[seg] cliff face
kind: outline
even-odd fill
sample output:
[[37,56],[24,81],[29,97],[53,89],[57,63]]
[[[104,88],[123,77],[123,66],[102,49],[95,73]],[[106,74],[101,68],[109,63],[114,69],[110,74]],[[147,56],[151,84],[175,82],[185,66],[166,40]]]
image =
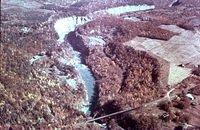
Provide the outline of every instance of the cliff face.
[[[18,1],[11,0],[1,2],[1,32],[0,55],[0,129],[48,129],[52,128],[67,129],[134,129],[143,130],[148,129],[152,130],[161,129],[176,129],[180,128],[189,129],[198,129],[200,121],[199,118],[200,100],[199,90],[200,80],[199,75],[200,53],[200,10],[199,8],[200,4],[198,0],[137,0],[131,1],[127,0],[101,1],[98,0],[90,1],[47,0],[43,1],[24,0]],[[141,108],[133,112],[100,120],[94,123],[82,125],[91,116],[101,116],[129,108],[139,107],[145,104],[163,97],[168,90],[175,88],[172,95],[176,95],[177,99],[146,108]]]

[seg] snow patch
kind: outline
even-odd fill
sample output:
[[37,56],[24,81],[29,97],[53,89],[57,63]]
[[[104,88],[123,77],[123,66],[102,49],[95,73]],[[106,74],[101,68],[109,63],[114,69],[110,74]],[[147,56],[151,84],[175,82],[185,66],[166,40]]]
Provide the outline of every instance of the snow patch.
[[103,37],[99,36],[91,36],[87,38],[89,39],[89,45],[93,46],[97,45],[101,45],[102,46],[106,44],[106,43],[103,39]]
[[189,93],[185,95],[189,98],[189,99],[194,100],[194,98],[192,94]]
[[32,57],[29,61],[29,62],[31,65],[35,62],[40,60],[44,58],[44,56],[40,55],[36,55]]
[[24,33],[28,33],[31,29],[27,27],[23,27],[22,29],[21,27],[21,31]]
[[139,18],[135,17],[133,17],[127,16],[123,18],[126,20],[135,21],[133,22],[141,21]]

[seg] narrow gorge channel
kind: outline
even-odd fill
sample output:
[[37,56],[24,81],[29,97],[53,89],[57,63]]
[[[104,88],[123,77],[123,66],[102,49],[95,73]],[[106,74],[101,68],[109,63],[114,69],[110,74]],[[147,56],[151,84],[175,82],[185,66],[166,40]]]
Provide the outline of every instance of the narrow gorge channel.
[[[58,40],[59,44],[63,44],[67,42],[71,45],[73,52],[73,57],[68,61],[64,60],[63,62],[67,65],[70,65],[74,67],[78,73],[78,75],[80,79],[82,84],[84,85],[85,89],[87,95],[84,102],[80,104],[80,111],[84,112],[86,114],[90,114],[89,107],[91,105],[90,102],[91,102],[94,95],[95,85],[95,80],[91,73],[89,68],[85,65],[85,61],[84,56],[89,55],[88,49],[83,44],[79,44],[79,42],[83,42],[81,38],[76,36],[76,34],[75,30],[77,27],[87,23],[95,19],[97,14],[99,15],[100,14],[119,15],[124,13],[137,11],[153,9],[155,7],[152,5],[129,5],[125,6],[122,6],[96,11],[85,16],[71,16],[57,20],[54,26],[54,27],[56,31],[59,36]],[[68,78],[68,84],[72,86],[76,86],[76,81],[70,80]]]

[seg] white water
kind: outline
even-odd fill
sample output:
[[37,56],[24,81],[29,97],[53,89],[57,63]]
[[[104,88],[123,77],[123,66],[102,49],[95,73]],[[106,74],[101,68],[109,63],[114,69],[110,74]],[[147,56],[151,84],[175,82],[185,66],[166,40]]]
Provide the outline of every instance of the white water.
[[153,5],[125,5],[127,6],[122,6],[110,8],[102,10],[96,11],[93,13],[86,16],[72,16],[60,19],[57,20],[54,26],[55,29],[59,36],[59,42],[63,42],[64,40],[65,35],[72,31],[74,31],[76,27],[82,25],[91,21],[92,21],[91,17],[92,17],[98,13],[102,14],[103,12],[107,12],[108,14],[115,15],[119,15],[125,13],[137,11],[138,11],[153,9],[156,7]]
[[68,17],[57,20],[54,26],[55,29],[59,36],[59,40],[57,41],[62,42],[64,42],[64,39],[65,35],[72,31],[74,31],[77,26],[82,25],[90,21],[91,20],[87,17],[83,16],[82,17],[78,16],[72,16]]
[[[89,106],[91,99],[92,96],[94,92],[94,87],[95,81],[88,67],[83,64],[81,64],[81,60],[79,54],[79,52],[75,51],[73,51],[72,57],[69,59],[59,59],[61,63],[68,65],[73,66],[76,70],[78,74],[78,78],[76,79],[66,79],[67,84],[71,86],[73,89],[77,89],[77,82],[82,83],[84,86],[86,90],[87,95],[86,96],[85,101],[84,101],[79,104],[79,108],[81,112],[87,113],[89,110]],[[77,26],[82,25],[87,22],[90,21],[87,17],[79,17],[73,16],[69,17],[57,20],[54,26],[55,29],[59,36],[58,42],[64,42],[64,37],[69,33],[72,31],[74,31]]]
[[72,79],[67,78],[67,76],[64,77],[63,81],[69,85],[72,89],[77,90],[78,88],[78,84],[83,84],[86,92],[86,95],[85,100],[80,103],[79,102],[78,109],[81,111],[85,113],[88,113],[89,111],[89,107],[92,95],[93,95],[94,91],[95,80],[94,79],[88,67],[83,64],[81,64],[80,53],[76,51],[73,51],[72,53],[72,57],[66,57],[66,59],[62,58],[58,59],[60,63],[67,65],[72,66],[74,67],[76,71],[78,76]]
[[142,11],[147,10],[153,9],[156,7],[153,5],[149,5],[143,4],[145,5],[128,5],[115,7],[99,10],[94,12],[87,15],[89,17],[94,19],[95,18],[96,18],[108,15],[119,15],[130,12]]
[[[79,52],[74,51],[72,55],[73,56],[72,58],[68,60],[64,59],[60,59],[58,60],[64,64],[71,66],[75,66],[74,67],[79,74],[79,79],[76,79],[86,87],[88,96],[88,100],[90,100],[94,92],[93,91],[94,86],[95,82],[94,78],[93,78],[91,73],[88,67],[83,64],[81,64],[81,60],[79,54],[80,56]],[[73,82],[75,81],[70,80],[69,80],[69,84],[72,84],[73,84],[73,87],[75,83]],[[71,83],[70,82],[71,81]]]
[[105,10],[108,14],[115,15],[119,15],[125,13],[139,11],[153,9],[156,7],[153,5],[125,5],[127,6],[122,6],[111,8]]

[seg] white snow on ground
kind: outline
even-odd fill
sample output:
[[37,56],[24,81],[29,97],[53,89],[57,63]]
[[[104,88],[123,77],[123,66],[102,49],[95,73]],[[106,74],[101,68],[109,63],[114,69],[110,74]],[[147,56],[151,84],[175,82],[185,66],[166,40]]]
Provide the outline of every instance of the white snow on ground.
[[185,95],[190,99],[193,100],[195,99],[193,95],[189,93]]
[[170,69],[168,83],[170,85],[174,85],[181,82],[181,81],[190,76],[191,72],[191,69],[187,68],[183,68],[175,65],[176,64],[170,64]]
[[88,37],[89,41],[89,45],[93,46],[97,45],[101,45],[102,46],[106,44],[106,43],[103,39],[103,37],[99,36],[90,36]]
[[63,42],[66,34],[67,34],[72,31],[74,31],[77,26],[82,25],[90,21],[91,20],[87,17],[81,16],[83,17],[77,16],[72,16],[68,17],[57,20],[54,26],[55,29],[59,36],[59,40],[57,41],[62,42]]
[[173,0],[169,5],[169,7],[172,7],[174,3],[178,2],[180,0]]
[[123,18],[126,20],[135,21],[133,22],[142,21],[140,19],[136,17],[131,17],[127,16]]
[[35,62],[40,60],[44,58],[44,56],[36,55],[32,57],[29,61],[31,65]]
[[152,9],[156,8],[155,7],[154,5],[125,5],[127,6],[122,6],[111,8],[106,9],[105,11],[109,14],[115,15],[119,15],[125,13],[137,11],[147,10]]
[[24,27],[20,30],[24,33],[28,33],[31,29],[27,27]]

